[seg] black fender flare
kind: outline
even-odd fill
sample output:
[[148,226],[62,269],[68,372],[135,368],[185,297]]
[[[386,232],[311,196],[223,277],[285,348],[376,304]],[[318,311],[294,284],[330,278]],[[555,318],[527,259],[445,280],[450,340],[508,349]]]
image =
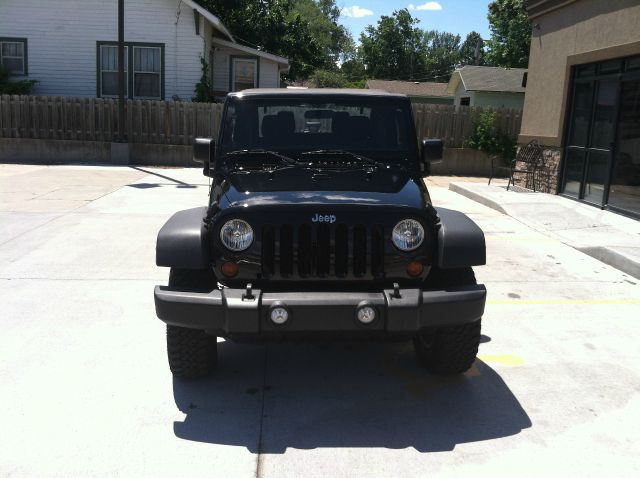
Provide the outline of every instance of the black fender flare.
[[461,212],[444,208],[435,208],[438,216],[438,221],[436,225],[437,233],[437,245],[436,250],[438,267],[442,269],[448,269],[482,265],[486,265],[486,247],[484,233],[476,223],[467,216]]
[[210,267],[210,256],[208,240],[208,232],[203,221],[207,213],[207,207],[198,207],[177,212],[165,223],[158,233],[156,245],[156,265],[164,267],[172,267],[186,269],[204,269]]

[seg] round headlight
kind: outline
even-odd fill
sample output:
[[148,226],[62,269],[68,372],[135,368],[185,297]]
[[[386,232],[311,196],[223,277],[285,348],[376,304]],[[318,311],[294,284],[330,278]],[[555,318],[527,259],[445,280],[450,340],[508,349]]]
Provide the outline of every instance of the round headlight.
[[246,250],[252,244],[254,235],[251,226],[245,221],[238,219],[232,219],[223,225],[220,231],[220,238],[224,246],[230,250],[237,252]]
[[411,219],[404,219],[397,223],[392,232],[392,240],[395,246],[401,250],[406,251],[410,251],[414,250],[420,246],[424,239],[424,230],[422,226],[418,221]]

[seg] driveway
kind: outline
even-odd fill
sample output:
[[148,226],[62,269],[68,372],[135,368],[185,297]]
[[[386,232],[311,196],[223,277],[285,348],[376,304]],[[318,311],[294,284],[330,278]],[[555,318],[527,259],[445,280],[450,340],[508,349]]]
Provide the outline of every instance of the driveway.
[[463,378],[437,378],[417,369],[409,344],[290,344],[256,345],[220,344],[220,370],[211,379],[195,382],[172,380],[166,361],[163,324],[154,317],[153,285],[166,282],[168,271],[154,266],[155,233],[174,211],[205,204],[208,180],[197,170],[80,166],[53,167],[0,165],[0,300],[2,305],[0,343],[0,473],[4,476],[183,476],[187,477],[376,476],[638,476],[640,472],[640,349],[638,342],[640,291],[637,280],[491,209],[449,191],[441,178],[429,185],[435,204],[467,212],[483,229],[487,237],[488,265],[475,271],[489,292],[478,361]]

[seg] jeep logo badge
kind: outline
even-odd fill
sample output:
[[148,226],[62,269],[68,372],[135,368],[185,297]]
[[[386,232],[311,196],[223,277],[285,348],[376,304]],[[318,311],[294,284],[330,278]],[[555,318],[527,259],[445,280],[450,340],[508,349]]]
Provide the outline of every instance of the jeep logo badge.
[[325,222],[332,223],[336,222],[336,216],[334,215],[323,215],[316,213],[317,214],[313,217],[312,218],[312,222]]

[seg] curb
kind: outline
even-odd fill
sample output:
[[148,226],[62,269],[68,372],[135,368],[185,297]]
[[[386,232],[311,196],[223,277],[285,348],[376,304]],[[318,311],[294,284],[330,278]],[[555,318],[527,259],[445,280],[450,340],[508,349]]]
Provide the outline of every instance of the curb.
[[608,265],[628,274],[636,279],[640,279],[640,263],[639,263],[620,253],[607,247],[597,246],[599,247],[574,247],[575,249],[600,261]]
[[541,230],[528,222],[519,219],[511,214],[502,206],[497,202],[484,196],[474,192],[456,183],[450,183],[449,190],[457,193],[461,195],[515,219],[542,234],[554,238],[572,248],[633,277],[640,280],[640,262],[637,261],[619,252],[608,247],[599,246],[595,247],[588,247],[575,245],[560,239],[554,235],[551,231]]
[[456,183],[449,183],[449,190],[457,193],[495,210],[503,214],[510,215],[500,204],[495,201],[485,197],[470,190],[460,186]]

